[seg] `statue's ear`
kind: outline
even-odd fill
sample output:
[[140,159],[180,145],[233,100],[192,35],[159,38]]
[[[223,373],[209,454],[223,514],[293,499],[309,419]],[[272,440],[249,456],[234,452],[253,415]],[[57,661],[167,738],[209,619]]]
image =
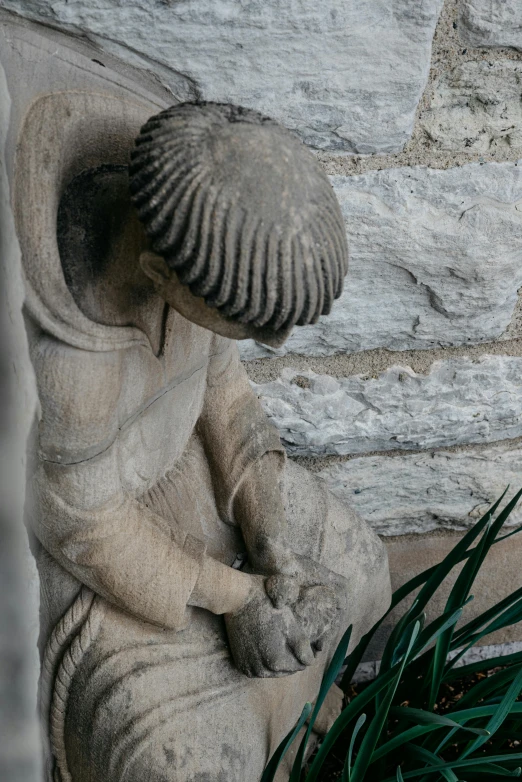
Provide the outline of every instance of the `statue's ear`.
[[140,254],[139,259],[140,265],[145,274],[158,286],[162,287],[167,282],[171,279],[171,271],[163,257],[150,251],[145,251]]

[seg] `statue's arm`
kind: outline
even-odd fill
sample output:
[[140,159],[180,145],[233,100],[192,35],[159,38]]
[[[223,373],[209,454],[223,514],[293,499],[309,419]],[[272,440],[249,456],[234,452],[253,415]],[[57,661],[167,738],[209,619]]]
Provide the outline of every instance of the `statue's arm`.
[[268,421],[241,365],[236,345],[221,354],[209,373],[209,384],[200,423],[200,428],[211,463],[211,467],[217,479],[214,483],[218,496],[222,517],[238,525],[241,529],[249,555],[249,561],[255,572],[270,576],[265,585],[275,606],[301,601],[300,610],[304,613],[315,613],[319,596],[312,590],[298,598],[303,589],[314,586],[325,586],[320,598],[335,612],[345,597],[346,582],[332,571],[316,562],[295,555],[288,531],[282,493],[284,454],[277,431]]
[[269,422],[250,384],[234,343],[221,337],[214,341],[216,354],[210,364],[207,389],[203,411],[198,425],[211,465],[220,513],[223,518],[240,526],[249,554],[249,558],[256,571],[264,573],[295,573],[296,566],[287,537],[287,527],[281,489],[285,455],[277,430]]
[[72,575],[111,602],[142,619],[175,629],[184,625],[186,606],[189,602],[219,613],[237,610],[248,597],[251,586],[251,577],[220,564],[206,555],[203,544],[190,536],[174,539],[167,523],[125,491],[121,483],[117,447],[114,439],[118,423],[116,413],[120,391],[120,370],[118,354],[85,352],[71,348],[44,336],[33,353],[42,410],[38,441],[39,460],[37,469],[30,482],[31,497],[29,519],[33,531],[46,550]]
[[311,664],[330,623],[310,621],[310,605],[317,606],[319,597],[329,617],[332,612],[332,591],[311,594],[307,589],[310,583],[317,587],[331,577],[321,566],[311,562],[311,568],[294,555],[287,533],[287,526],[281,486],[285,461],[285,453],[276,429],[268,421],[241,365],[236,344],[217,336],[212,343],[215,353],[210,362],[204,403],[198,426],[210,464],[218,508],[223,519],[240,526],[248,551],[250,564],[258,575],[252,577],[256,586],[243,608],[225,615],[229,641],[236,664],[246,675],[261,676],[285,675]]
[[107,600],[142,620],[178,631],[186,624],[186,604],[197,606],[218,614],[225,614],[229,640],[235,662],[241,671],[251,676],[278,676],[301,670],[313,660],[308,638],[289,608],[276,611],[265,589],[264,576],[245,574],[206,555],[198,541],[188,535],[184,542],[173,540],[165,522],[118,488],[116,461],[109,449],[104,455],[80,464],[66,466],[42,462],[33,480],[33,499],[38,505],[38,522],[33,529],[45,549],[69,572]]
[[38,509],[34,532],[48,552],[72,575],[109,601],[139,618],[160,625],[176,629],[184,626],[186,604],[191,603],[219,613],[237,610],[248,598],[251,585],[249,576],[227,567],[207,556],[201,543],[189,535],[182,541],[173,540],[168,527],[162,519],[122,491],[119,486],[114,456],[108,452],[102,456],[83,464],[67,466],[42,463],[33,479],[33,500]]

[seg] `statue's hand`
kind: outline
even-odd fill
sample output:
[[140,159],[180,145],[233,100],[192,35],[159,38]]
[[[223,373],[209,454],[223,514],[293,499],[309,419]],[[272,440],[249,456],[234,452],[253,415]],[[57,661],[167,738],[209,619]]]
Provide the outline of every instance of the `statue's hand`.
[[276,537],[272,539],[268,539],[261,535],[257,535],[256,544],[249,547],[248,552],[249,565],[255,573],[262,574],[266,576],[277,575],[295,576],[301,572],[301,566],[298,559],[285,540],[284,536]]
[[301,670],[314,662],[314,655],[310,642],[310,637],[289,604],[277,609],[265,591],[264,578],[259,576],[252,576],[252,591],[246,602],[239,610],[224,615],[229,642],[235,664],[240,671],[250,677],[281,677]]
[[300,567],[296,576],[276,575],[267,579],[266,590],[276,607],[291,606],[300,625],[310,640],[314,652],[321,650],[329,636],[343,624],[348,605],[348,583],[346,579],[312,560],[302,557],[295,557]]

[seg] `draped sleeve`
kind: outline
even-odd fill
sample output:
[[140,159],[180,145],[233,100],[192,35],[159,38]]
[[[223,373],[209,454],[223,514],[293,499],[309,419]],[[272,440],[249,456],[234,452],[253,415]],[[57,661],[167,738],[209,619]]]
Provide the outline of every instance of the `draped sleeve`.
[[[44,414],[40,426],[40,458],[30,484],[29,520],[32,530],[43,546],[59,564],[81,582],[114,604],[141,619],[173,629],[180,629],[186,622],[186,607],[199,574],[204,554],[204,544],[190,535],[174,537],[167,523],[140,503],[123,489],[120,477],[116,442],[111,442],[113,423],[111,413],[116,409],[119,391],[117,354],[92,353],[58,344],[49,338],[34,360]],[[73,443],[79,448],[100,439],[100,431],[108,439],[96,453],[73,461],[67,457],[65,445]]]
[[279,455],[279,470],[283,470],[286,455],[277,430],[268,420],[250,384],[245,370],[241,363],[236,342],[216,335],[212,341],[207,380],[207,386],[203,408],[198,424],[198,429],[203,441],[213,476],[215,496],[221,518],[229,523],[234,523],[233,512],[233,501],[238,488],[253,463],[270,451]]

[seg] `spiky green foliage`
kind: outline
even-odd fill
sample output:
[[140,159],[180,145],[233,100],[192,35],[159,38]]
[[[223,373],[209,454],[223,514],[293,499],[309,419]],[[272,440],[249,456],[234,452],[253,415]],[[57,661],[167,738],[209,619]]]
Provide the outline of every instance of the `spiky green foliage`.
[[[522,490],[495,516],[506,492],[439,564],[421,573],[394,593],[389,611],[359,642],[345,659],[351,627],[344,636],[325,676],[308,728],[297,752],[289,782],[318,782],[325,761],[332,751],[345,757],[342,782],[402,782],[411,779],[427,782],[440,780],[493,782],[498,779],[522,776],[522,752],[506,752],[506,739],[522,738],[522,702],[517,702],[522,693],[522,652],[484,662],[455,667],[462,655],[488,634],[522,621],[522,586],[495,606],[456,629],[456,625],[472,598],[471,591],[478,572],[493,545],[519,532],[522,526],[502,535],[502,528],[522,495]],[[304,763],[306,747],[315,718],[329,689],[345,664],[341,685],[346,692],[372,638],[388,614],[417,589],[417,597],[395,626],[386,644],[378,676],[348,703],[326,735],[309,766]],[[497,665],[503,668],[475,684],[444,716],[437,713],[436,706],[442,686],[451,681]],[[460,564],[461,569],[450,592],[443,614],[426,626],[424,609],[450,572]],[[290,745],[304,721],[302,716],[299,725],[281,744],[265,772],[262,782],[272,782],[280,758]]]

